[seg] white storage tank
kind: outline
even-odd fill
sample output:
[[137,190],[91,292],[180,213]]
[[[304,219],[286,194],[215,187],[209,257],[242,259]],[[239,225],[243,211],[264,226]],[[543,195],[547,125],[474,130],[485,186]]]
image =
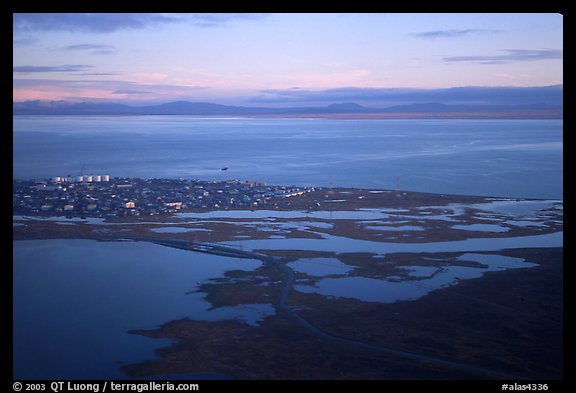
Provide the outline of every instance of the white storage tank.
[[78,176],[77,179],[78,182],[83,182],[84,180],[84,176]]
[[93,176],[87,176],[86,179],[87,182],[93,182]]
[[102,180],[102,176],[100,175],[95,175],[94,177],[94,181],[97,182],[101,182]]
[[110,180],[110,176],[108,175],[103,175],[102,177],[102,181],[107,182],[111,181]]

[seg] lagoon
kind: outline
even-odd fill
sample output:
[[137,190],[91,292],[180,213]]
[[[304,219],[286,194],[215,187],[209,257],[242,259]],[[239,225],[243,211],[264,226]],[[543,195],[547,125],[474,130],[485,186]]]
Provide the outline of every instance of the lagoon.
[[525,262],[522,258],[516,258],[498,255],[468,253],[461,256],[458,260],[480,262],[484,267],[444,266],[445,267],[412,266],[406,267],[412,279],[399,280],[395,278],[389,279],[378,279],[363,277],[326,278],[313,285],[298,285],[296,290],[306,293],[317,293],[327,296],[358,299],[364,301],[384,303],[390,303],[398,301],[410,301],[415,300],[436,290],[457,284],[459,280],[476,278],[480,277],[486,272],[510,269],[537,267],[537,264]]
[[154,349],[168,345],[167,340],[155,340],[126,333],[132,329],[150,329],[172,320],[184,318],[207,320],[239,319],[252,325],[275,312],[271,305],[246,305],[209,310],[211,305],[203,299],[203,293],[189,293],[210,278],[222,277],[226,270],[253,270],[262,264],[258,261],[237,259],[190,252],[143,242],[99,242],[91,240],[28,240],[14,242],[13,277],[14,379],[123,379],[127,377],[117,369],[124,364],[154,357]]

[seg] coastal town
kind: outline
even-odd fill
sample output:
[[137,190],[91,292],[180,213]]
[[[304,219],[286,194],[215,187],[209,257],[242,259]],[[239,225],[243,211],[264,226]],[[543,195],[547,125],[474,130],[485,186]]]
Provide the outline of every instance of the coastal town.
[[[144,358],[111,366],[132,378],[153,378],[176,373],[187,375],[206,371],[235,378],[278,379],[277,362],[259,362],[264,357],[279,359],[296,344],[302,349],[294,351],[297,363],[321,365],[312,369],[289,368],[287,376],[294,379],[347,377],[356,378],[411,377],[415,366],[423,376],[450,378],[512,378],[558,376],[561,349],[563,201],[435,194],[398,190],[273,186],[255,182],[172,179],[115,178],[102,175],[13,181],[14,216],[13,227],[15,283],[31,291],[44,282],[44,288],[64,288],[72,282],[70,297],[81,299],[121,299],[125,290],[151,289],[138,304],[132,295],[118,312],[125,313],[141,304],[146,315],[161,309],[169,310],[186,293],[187,299],[201,299],[208,312],[192,310],[189,318],[167,315],[153,329],[135,323],[130,335],[170,341],[153,359]],[[78,311],[57,304],[73,325],[86,307],[79,301]],[[470,332],[470,309],[484,316],[477,330]],[[223,268],[220,277],[201,279],[204,269]],[[155,280],[161,280],[176,294],[164,297]],[[494,328],[506,329],[506,340],[492,341]],[[533,354],[531,343],[542,339],[541,331],[551,332]],[[88,318],[89,329],[94,329],[93,321],[102,319],[103,330],[107,328],[107,318]],[[84,275],[87,294],[78,291],[78,278]],[[235,310],[231,317],[211,318],[224,311]],[[105,297],[96,297],[93,288],[105,288]],[[36,280],[29,280],[24,272],[34,269]],[[493,368],[495,357],[504,361],[501,368]],[[360,371],[355,365],[360,361],[371,366]],[[534,326],[524,334],[515,334],[526,326]],[[106,302],[101,315],[111,315]],[[115,333],[126,336],[124,324]],[[328,286],[335,281],[343,284],[332,289]],[[230,355],[208,357],[206,353]],[[488,348],[476,342],[491,342]],[[170,214],[189,210],[191,214]]]
[[206,181],[198,180],[153,178],[149,179],[116,177],[112,178],[108,175],[92,175],[94,176],[56,177],[45,180],[13,180],[13,213],[18,214],[54,214],[77,217],[106,217],[151,216],[174,213],[194,209],[215,209],[276,207],[289,205],[289,199],[314,191],[314,188],[290,186],[270,186],[265,183],[234,180],[220,181]]

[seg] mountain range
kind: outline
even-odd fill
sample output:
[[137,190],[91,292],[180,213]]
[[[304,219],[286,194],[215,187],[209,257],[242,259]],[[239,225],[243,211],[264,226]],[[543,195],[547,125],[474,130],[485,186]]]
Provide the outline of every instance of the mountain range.
[[448,105],[440,103],[418,103],[381,108],[369,108],[353,103],[336,103],[322,107],[276,108],[232,106],[201,102],[178,101],[155,105],[139,106],[111,103],[72,103],[64,101],[37,101],[13,102],[13,115],[276,115],[282,115],[295,116],[299,115],[362,114],[411,114],[419,113],[438,114],[459,113],[498,114],[509,113],[516,117],[526,114],[539,113],[548,118],[562,118],[562,106],[546,104],[516,105]]

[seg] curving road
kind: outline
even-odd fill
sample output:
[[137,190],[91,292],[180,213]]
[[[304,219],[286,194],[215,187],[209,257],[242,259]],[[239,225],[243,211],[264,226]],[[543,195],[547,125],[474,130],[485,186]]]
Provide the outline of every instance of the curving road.
[[173,240],[142,238],[134,238],[131,240],[152,242],[160,245],[193,251],[238,258],[256,259],[268,264],[272,265],[284,274],[283,285],[279,296],[275,303],[276,308],[320,338],[341,344],[351,345],[370,350],[386,353],[391,355],[425,362],[452,369],[498,379],[530,379],[527,378],[454,361],[444,359],[368,343],[348,338],[336,336],[326,332],[311,323],[297,313],[285,303],[294,284],[294,272],[279,258],[252,251],[247,251],[230,247],[212,244],[191,242],[182,240]]

